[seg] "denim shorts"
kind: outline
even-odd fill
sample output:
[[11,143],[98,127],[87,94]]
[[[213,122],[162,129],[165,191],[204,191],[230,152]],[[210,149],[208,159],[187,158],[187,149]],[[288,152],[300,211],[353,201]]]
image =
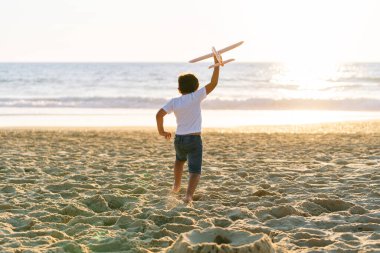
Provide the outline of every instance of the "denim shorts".
[[202,139],[200,135],[176,135],[174,140],[174,144],[176,153],[176,160],[181,161],[188,161],[188,167],[189,173],[201,174],[202,160],[202,149],[203,151]]

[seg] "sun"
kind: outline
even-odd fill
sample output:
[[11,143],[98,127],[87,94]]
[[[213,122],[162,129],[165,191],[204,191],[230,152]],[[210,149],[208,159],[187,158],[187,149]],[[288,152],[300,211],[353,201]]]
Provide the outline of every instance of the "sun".
[[284,85],[293,85],[297,87],[297,90],[282,91],[285,92],[282,96],[287,98],[310,99],[326,99],[333,98],[335,95],[324,90],[331,86],[331,80],[337,77],[339,74],[340,63],[318,61],[310,62],[296,61],[282,62],[277,74],[273,75],[271,82],[274,83]]

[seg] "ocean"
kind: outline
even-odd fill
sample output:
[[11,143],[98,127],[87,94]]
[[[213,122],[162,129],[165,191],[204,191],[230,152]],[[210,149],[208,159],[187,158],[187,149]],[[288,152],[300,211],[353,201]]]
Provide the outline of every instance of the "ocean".
[[[0,63],[0,126],[67,126],[154,126],[154,113],[172,97],[179,96],[177,88],[177,78],[180,73],[190,72],[196,74],[202,86],[208,83],[213,72],[207,68],[208,63],[189,64],[185,63]],[[328,122],[333,121],[380,119],[380,63],[311,64],[251,63],[232,63],[221,68],[218,86],[203,104],[205,125],[210,127],[264,124],[288,124]],[[166,123],[171,126],[176,124],[171,115]]]

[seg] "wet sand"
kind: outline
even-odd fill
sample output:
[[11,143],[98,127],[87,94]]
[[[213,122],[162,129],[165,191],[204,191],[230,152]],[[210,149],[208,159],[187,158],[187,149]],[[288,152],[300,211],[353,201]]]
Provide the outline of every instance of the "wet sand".
[[180,199],[184,193],[187,181],[187,170],[184,174],[180,196],[170,195],[174,154],[172,141],[167,142],[150,129],[2,129],[0,133],[0,252],[206,252],[211,249],[217,252],[321,252],[380,252],[380,139],[379,122],[366,127],[360,124],[325,132],[297,128],[297,133],[278,133],[259,131],[255,127],[241,132],[209,130],[203,134],[204,157],[203,172],[193,205],[185,206]]

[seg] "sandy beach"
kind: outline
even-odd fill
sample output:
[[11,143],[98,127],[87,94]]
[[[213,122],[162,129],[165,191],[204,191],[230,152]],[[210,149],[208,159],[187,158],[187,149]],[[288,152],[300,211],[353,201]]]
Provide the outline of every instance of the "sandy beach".
[[204,154],[203,173],[192,205],[184,205],[181,201],[187,182],[187,171],[183,179],[180,196],[170,195],[174,157],[173,142],[162,139],[151,129],[1,129],[0,135],[0,252],[275,252],[380,252],[380,122],[320,128],[326,131],[313,131],[307,127],[292,128],[296,133],[279,128],[281,133],[277,133],[273,127],[268,132],[252,128],[245,131],[234,131],[206,130],[203,135]]

